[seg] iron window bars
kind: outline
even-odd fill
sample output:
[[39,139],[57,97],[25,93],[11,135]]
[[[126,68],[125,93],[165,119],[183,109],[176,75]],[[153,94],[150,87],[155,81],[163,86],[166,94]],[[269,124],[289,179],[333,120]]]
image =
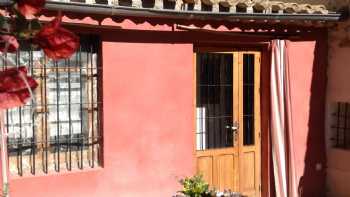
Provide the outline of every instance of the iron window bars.
[[[34,175],[44,173],[65,171],[75,169],[93,168],[101,164],[101,110],[102,104],[99,89],[101,81],[100,77],[102,71],[98,61],[99,39],[94,36],[81,36],[81,45],[79,50],[69,59],[57,61],[53,61],[46,58],[43,52],[23,43],[20,50],[15,54],[8,54],[8,58],[15,66],[26,65],[28,70],[29,75],[33,76],[39,84],[38,88],[34,92],[34,99],[22,107],[8,110],[5,115],[5,125],[9,134],[8,139],[9,168],[11,175],[17,175],[22,176],[28,174]],[[0,70],[5,69],[11,66],[8,62],[2,61],[0,64]]]
[[231,129],[227,128],[228,125],[233,125],[233,108],[232,104],[233,96],[233,54],[204,53],[197,53],[197,98],[196,115],[197,129],[196,134],[197,150],[218,149],[216,148],[233,147],[233,133]]
[[334,113],[332,113],[332,136],[331,140],[333,141],[333,145],[335,148],[346,149],[350,149],[350,103],[341,102],[337,102],[335,108]]

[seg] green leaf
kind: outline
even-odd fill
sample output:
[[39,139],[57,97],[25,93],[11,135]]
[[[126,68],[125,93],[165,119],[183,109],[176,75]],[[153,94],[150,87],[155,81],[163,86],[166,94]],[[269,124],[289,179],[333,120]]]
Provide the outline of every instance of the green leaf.
[[40,30],[42,26],[39,20],[37,19],[33,19],[32,21],[31,19],[29,26],[30,24],[30,29],[33,31],[40,31]]
[[11,32],[10,28],[11,30],[11,25],[9,19],[9,18],[0,15],[0,30],[4,32],[8,32],[11,33],[10,30]]
[[6,22],[7,21],[5,16],[0,15],[0,27],[2,27]]
[[26,20],[26,17],[15,8],[12,9],[14,13],[16,15],[16,19],[17,18],[21,20]]
[[31,38],[37,34],[41,29],[41,25],[38,19],[28,20],[26,19],[24,20],[20,18],[16,18],[15,21],[15,32],[17,36],[21,39],[27,39]]
[[183,186],[183,190],[180,192],[187,196],[192,197],[202,197],[207,196],[207,195],[209,192],[209,185],[203,180],[203,176],[199,175],[196,175],[192,177],[187,177],[184,179],[180,180],[180,182]]

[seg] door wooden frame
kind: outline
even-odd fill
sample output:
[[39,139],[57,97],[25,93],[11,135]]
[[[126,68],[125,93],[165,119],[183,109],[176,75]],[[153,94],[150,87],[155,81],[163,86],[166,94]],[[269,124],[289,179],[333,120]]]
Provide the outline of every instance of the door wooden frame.
[[[260,157],[260,172],[257,174],[260,175],[260,182],[261,186],[260,191],[261,197],[269,197],[271,193],[270,190],[271,185],[270,184],[271,174],[270,165],[270,144],[268,128],[269,112],[269,107],[265,104],[269,103],[268,97],[269,93],[268,91],[269,89],[266,82],[269,77],[269,64],[270,60],[268,57],[268,45],[253,47],[250,46],[246,47],[242,46],[234,47],[226,47],[228,46],[220,47],[194,47],[193,56],[194,57],[193,61],[193,85],[194,97],[193,101],[194,115],[193,117],[196,117],[196,80],[197,75],[196,70],[196,52],[218,52],[223,53],[227,52],[231,53],[237,51],[244,52],[253,52],[259,54],[260,61],[259,70],[259,74],[255,74],[255,77],[260,77],[259,81],[257,85],[260,86],[256,91],[260,94],[260,98],[256,104],[259,109],[259,116],[261,119],[257,120],[261,128],[259,128],[260,132],[260,136],[254,136],[256,137],[260,137],[260,143],[259,147]],[[193,155],[196,159],[196,138],[194,138]],[[196,129],[196,122],[194,122],[194,129]],[[239,142],[243,143],[242,138]]]
[[[255,129],[254,137],[255,141],[253,146],[244,146],[243,132],[239,137],[239,156],[243,157],[245,153],[257,151],[258,153],[255,158],[260,162],[255,164],[260,166],[254,168],[259,170],[255,172],[255,184],[258,188],[260,196],[261,196],[261,181],[262,183],[261,170],[262,166],[261,165],[261,119],[260,104],[261,100],[260,89],[260,79],[261,57],[261,52],[256,50],[253,51],[251,50],[248,51],[240,50],[241,55],[238,57],[240,58],[238,62],[240,72],[238,77],[243,77],[243,54],[253,54],[255,59],[254,70],[254,111],[254,123]],[[240,89],[239,103],[243,103],[243,89]],[[239,80],[239,87],[243,87],[243,79],[241,78]],[[239,172],[240,173],[239,177],[244,177],[244,171],[240,169]],[[243,159],[239,159],[239,166],[244,166]],[[239,122],[243,124],[243,115],[241,114]],[[240,182],[241,184],[239,188],[243,191],[243,185],[241,180]],[[240,105],[240,112],[243,112],[243,105]]]
[[[234,122],[238,122],[240,118],[239,114],[241,109],[238,104],[241,102],[241,98],[240,92],[242,91],[240,88],[240,78],[238,77],[240,74],[240,70],[239,66],[233,66],[233,92],[238,92],[238,94],[233,94],[234,98],[233,99],[233,103],[234,109],[233,116]],[[233,143],[233,147],[229,148],[220,148],[213,150],[205,150],[206,153],[210,152],[214,155],[219,156],[225,155],[231,151],[235,157],[239,154],[239,143],[238,145],[239,140],[235,140]],[[197,87],[196,80],[197,75],[196,68],[197,64],[196,57],[196,52],[194,52],[194,96],[195,94],[194,101],[194,117],[196,117],[196,98],[197,92],[196,85]],[[232,54],[233,58],[233,63],[239,61],[239,54],[241,51],[238,52],[236,49],[235,51],[223,50],[219,51],[214,49],[216,51],[209,51],[213,53],[226,54]],[[239,190],[239,182],[238,182],[240,174],[237,167],[233,169],[237,175],[233,181],[234,183],[233,190]],[[196,149],[196,136],[194,139],[194,145],[195,143],[193,154],[194,154],[193,158],[202,157],[206,155],[206,154]],[[210,176],[214,182],[218,184],[220,183],[219,179],[214,173]],[[217,160],[213,157],[213,165],[212,163],[214,169],[218,169]],[[238,160],[236,159],[234,161],[234,166],[239,166]],[[194,127],[196,131],[196,122]],[[210,181],[209,184],[213,184]],[[208,50],[204,52],[209,52]],[[203,52],[203,50],[200,51]]]

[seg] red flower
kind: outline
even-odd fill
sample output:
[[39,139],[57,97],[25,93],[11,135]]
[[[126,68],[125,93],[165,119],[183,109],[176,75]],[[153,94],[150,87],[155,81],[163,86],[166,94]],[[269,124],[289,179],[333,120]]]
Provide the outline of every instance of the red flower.
[[45,5],[45,0],[17,0],[17,5],[19,12],[23,15],[33,15],[39,13],[41,10]]
[[0,109],[7,109],[16,107],[23,106],[31,96],[28,88],[32,88],[30,89],[33,90],[38,86],[37,82],[31,77],[27,76],[27,72],[26,67],[21,67],[17,68],[11,68],[0,72]]
[[[19,44],[17,40],[14,36],[8,35],[0,35],[0,50],[1,52],[9,52],[11,53],[16,52],[19,46]],[[7,51],[6,51],[6,47],[7,47]]]
[[60,59],[64,59],[68,58],[78,49],[79,45],[79,37],[70,31],[60,26],[61,22],[61,16],[58,16],[53,20],[49,23],[45,25],[35,37],[33,40],[33,42],[39,45],[44,51],[46,55],[50,58],[55,60]]

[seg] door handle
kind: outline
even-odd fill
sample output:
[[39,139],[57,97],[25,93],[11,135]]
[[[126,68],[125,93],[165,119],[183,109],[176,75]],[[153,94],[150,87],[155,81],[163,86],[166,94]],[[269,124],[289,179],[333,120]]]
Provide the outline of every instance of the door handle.
[[238,126],[233,126],[230,128],[234,131],[237,131],[239,129]]
[[226,128],[227,129],[232,129],[234,131],[238,130],[238,127],[236,126],[231,126],[227,125]]
[[238,141],[238,137],[239,123],[235,121],[232,126],[230,125],[226,125],[226,129],[228,129],[232,130],[233,138],[234,147],[235,146],[237,145]]
[[226,125],[226,129],[230,129],[234,131],[238,131],[239,127],[239,125],[236,121],[233,125],[234,126]]

